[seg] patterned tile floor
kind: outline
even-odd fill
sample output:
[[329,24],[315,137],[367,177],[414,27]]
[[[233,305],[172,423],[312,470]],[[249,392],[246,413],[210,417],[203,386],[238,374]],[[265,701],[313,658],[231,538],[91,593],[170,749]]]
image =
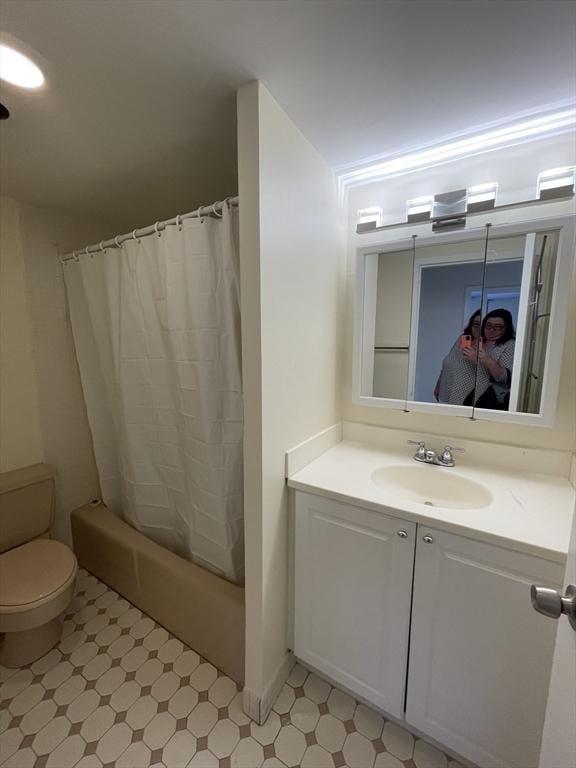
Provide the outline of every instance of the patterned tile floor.
[[63,638],[58,647],[30,666],[16,671],[0,667],[0,765],[4,768],[190,768],[280,768],[300,765],[304,768],[461,768],[440,752],[297,665],[293,671],[265,725],[257,726],[242,712],[240,688],[234,682],[86,571],[80,571],[76,595],[65,618]]

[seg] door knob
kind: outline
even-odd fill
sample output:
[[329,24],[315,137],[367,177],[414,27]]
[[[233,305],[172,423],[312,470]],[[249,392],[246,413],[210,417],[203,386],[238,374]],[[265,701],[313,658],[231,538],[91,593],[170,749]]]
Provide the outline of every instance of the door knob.
[[421,540],[425,543],[433,543],[434,540],[432,536],[428,535],[424,535]]
[[565,596],[561,596],[557,590],[543,586],[531,585],[531,599],[532,605],[536,611],[548,617],[558,619],[562,614],[566,615],[573,629],[576,631],[576,585],[567,585]]
[[407,530],[401,529],[397,531],[397,536],[401,538],[407,538],[408,536]]

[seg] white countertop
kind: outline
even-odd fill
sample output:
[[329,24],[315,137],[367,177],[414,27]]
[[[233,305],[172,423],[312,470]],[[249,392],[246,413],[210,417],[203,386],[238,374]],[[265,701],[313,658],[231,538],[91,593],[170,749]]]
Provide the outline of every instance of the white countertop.
[[[289,487],[378,511],[413,522],[536,555],[561,563],[566,560],[575,501],[575,490],[568,479],[552,475],[501,469],[486,465],[476,465],[456,455],[457,466],[452,468],[426,466],[415,462],[403,447],[403,451],[346,441],[342,441],[287,479]],[[392,464],[421,467],[425,471],[455,473],[481,484],[490,490],[494,499],[489,506],[478,509],[452,509],[426,505],[408,499],[376,485],[371,478],[373,470]]]

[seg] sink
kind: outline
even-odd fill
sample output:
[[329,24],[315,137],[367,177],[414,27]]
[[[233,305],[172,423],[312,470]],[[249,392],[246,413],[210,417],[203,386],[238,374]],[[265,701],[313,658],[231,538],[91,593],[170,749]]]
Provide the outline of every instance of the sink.
[[494,500],[491,492],[483,485],[456,473],[450,468],[444,468],[432,465],[419,464],[414,466],[400,465],[389,465],[375,470],[371,476],[373,482],[379,487],[397,496],[431,506],[462,509],[480,509],[488,506]]

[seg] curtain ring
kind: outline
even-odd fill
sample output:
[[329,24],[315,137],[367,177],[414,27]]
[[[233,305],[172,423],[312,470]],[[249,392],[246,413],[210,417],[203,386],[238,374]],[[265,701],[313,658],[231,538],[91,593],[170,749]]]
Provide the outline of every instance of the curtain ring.
[[154,226],[154,230],[158,237],[161,237],[161,233],[159,230],[159,222],[156,222]]
[[72,259],[76,262],[78,263],[79,261],[79,257],[77,252],[75,251],[73,251],[72,255]]
[[197,218],[202,219],[202,210],[203,206],[199,206],[195,213],[196,213]]
[[138,240],[137,235],[137,229],[134,229],[132,233],[132,237],[134,240]]
[[179,213],[176,217],[176,225],[179,231],[182,231],[181,215]]
[[212,204],[211,209],[213,214],[216,218],[221,219],[223,218],[223,215],[216,210],[216,205],[218,204],[218,200]]
[[122,249],[122,245],[119,241],[119,236],[115,236],[114,239],[115,244],[118,249]]
[[93,254],[89,251],[89,246],[87,246],[85,250],[85,255],[91,257],[89,258],[93,258]]
[[105,252],[106,248],[105,248],[102,240],[99,244],[100,253],[101,252]]

